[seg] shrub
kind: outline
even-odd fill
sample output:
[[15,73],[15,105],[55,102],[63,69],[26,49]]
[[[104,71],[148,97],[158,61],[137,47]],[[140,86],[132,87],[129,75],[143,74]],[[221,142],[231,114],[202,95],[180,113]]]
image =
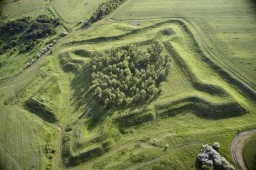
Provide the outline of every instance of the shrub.
[[87,22],[85,22],[85,26],[90,26],[92,22],[93,23],[99,20],[104,16],[109,14],[120,5],[126,1],[127,0],[110,0],[106,2],[105,2],[100,5],[99,6],[98,8],[93,14]]
[[106,152],[107,152],[113,147],[114,143],[114,141],[110,139],[109,139],[103,143],[102,146],[103,150]]
[[58,19],[48,17],[48,16],[44,15],[40,15],[34,20],[33,20],[29,18],[24,18],[12,21],[5,23],[0,26],[0,55],[17,46],[20,46],[20,52],[22,53],[27,52],[33,49],[39,42],[40,41],[35,41],[35,40],[47,37],[48,36],[55,34],[55,27],[59,25],[60,24]]
[[57,121],[55,114],[48,108],[43,104],[38,101],[31,98],[26,101],[25,102],[25,107],[30,111],[33,113],[34,113],[43,119],[51,123],[53,123]]
[[214,142],[213,147],[215,150],[218,150],[220,146],[220,144],[218,142]]
[[234,170],[235,168],[223,157],[215,150],[210,146],[207,144],[203,146],[200,153],[198,154],[197,159],[201,165],[201,169],[209,167],[214,167],[214,169],[225,170]]

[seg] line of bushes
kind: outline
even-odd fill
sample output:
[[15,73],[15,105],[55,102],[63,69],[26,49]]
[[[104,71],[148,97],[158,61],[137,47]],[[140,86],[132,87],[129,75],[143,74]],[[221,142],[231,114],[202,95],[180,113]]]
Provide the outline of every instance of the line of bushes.
[[197,115],[204,118],[213,119],[230,118],[228,117],[240,116],[246,113],[246,109],[242,107],[239,103],[235,102],[231,102],[216,104],[207,101],[201,98],[195,97],[190,97],[176,101],[168,103],[161,104],[155,105],[155,107],[157,114],[160,118],[165,118],[170,116],[174,116],[180,113],[187,111],[192,111]]
[[38,101],[31,98],[27,100],[26,100],[24,104],[27,109],[31,112],[35,114],[44,120],[48,122],[53,123],[57,121],[57,119],[54,112],[48,108],[43,104]]
[[84,26],[90,26],[91,24],[96,22],[101,19],[105,16],[109,14],[115,9],[127,0],[108,0],[108,1],[101,4],[100,4],[98,8],[93,14],[88,21],[85,22]]
[[66,163],[66,166],[75,166],[83,162],[88,161],[94,158],[101,156],[104,152],[103,148],[100,146],[96,146],[98,147],[95,147],[86,151],[74,155],[70,154],[65,163]]

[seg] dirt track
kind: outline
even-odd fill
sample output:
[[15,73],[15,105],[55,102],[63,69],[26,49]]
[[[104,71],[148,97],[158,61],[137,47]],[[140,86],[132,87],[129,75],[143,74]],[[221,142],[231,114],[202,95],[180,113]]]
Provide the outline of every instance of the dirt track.
[[243,149],[245,141],[250,138],[253,133],[256,133],[256,129],[253,129],[249,130],[239,133],[234,139],[231,146],[231,151],[233,159],[235,162],[237,166],[240,170],[248,170],[243,158]]

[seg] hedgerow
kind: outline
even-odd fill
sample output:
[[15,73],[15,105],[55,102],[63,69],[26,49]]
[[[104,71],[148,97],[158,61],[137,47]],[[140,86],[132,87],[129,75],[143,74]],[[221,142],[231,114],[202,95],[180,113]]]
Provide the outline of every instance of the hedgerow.
[[91,26],[89,25],[99,20],[104,16],[109,14],[120,5],[126,1],[127,0],[110,0],[108,1],[103,3],[99,5],[98,9],[96,10],[87,22],[85,22],[85,26]]

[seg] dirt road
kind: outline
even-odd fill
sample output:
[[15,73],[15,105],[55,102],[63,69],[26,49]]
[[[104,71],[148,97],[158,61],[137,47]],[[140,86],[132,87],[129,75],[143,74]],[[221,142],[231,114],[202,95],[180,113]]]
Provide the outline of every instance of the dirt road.
[[234,139],[231,146],[231,151],[233,159],[235,162],[237,166],[240,170],[248,170],[248,169],[244,161],[243,154],[243,148],[246,141],[248,139],[255,133],[256,133],[256,129],[252,129],[245,131],[238,134]]

